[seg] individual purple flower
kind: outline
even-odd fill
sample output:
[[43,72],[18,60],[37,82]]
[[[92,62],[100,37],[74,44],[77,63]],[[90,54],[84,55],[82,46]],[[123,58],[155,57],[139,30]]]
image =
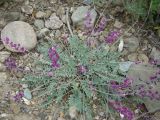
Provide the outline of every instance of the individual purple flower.
[[53,72],[50,71],[46,74],[50,77],[54,76]]
[[77,68],[78,75],[79,74],[86,74],[88,70],[87,66],[81,65],[80,64]]
[[151,77],[149,78],[151,82],[157,81],[157,75],[151,75],[153,76],[149,76]]
[[106,26],[107,22],[107,21],[106,17],[102,16],[102,18],[101,18],[99,23],[96,29],[96,32],[100,32],[104,30]]
[[114,89],[119,89],[120,87],[118,83],[117,85],[117,82],[113,80],[112,80],[110,84],[111,84],[111,88]]
[[58,62],[59,58],[59,54],[57,52],[55,47],[51,47],[48,52],[49,57],[52,63],[52,67],[57,68],[61,67],[60,66],[60,64]]
[[137,104],[137,109],[142,110],[146,109],[145,108],[145,105],[143,104],[139,104],[141,103]]
[[123,84],[122,82],[121,87],[123,89],[129,87],[133,81],[131,78],[127,77],[123,80]]
[[155,60],[151,58],[149,61],[150,64],[152,65],[156,65],[157,64],[157,60]]
[[8,58],[4,61],[4,64],[8,70],[12,70],[16,68],[17,68],[17,64],[15,59],[10,57]]
[[114,43],[117,39],[119,37],[120,33],[116,31],[111,31],[105,39],[106,43],[110,44]]
[[139,96],[141,97],[145,97],[147,93],[145,90],[140,90],[138,93]]
[[27,50],[23,47],[22,47],[18,50],[21,52],[25,52]]
[[4,39],[3,40],[4,44],[9,44],[10,43],[10,39],[7,37]]
[[22,91],[18,92],[15,96],[13,96],[14,101],[16,102],[20,102],[21,101],[23,96],[24,96],[24,93]]
[[59,61],[52,61],[52,67],[55,68],[59,68],[60,66],[61,65],[57,62]]

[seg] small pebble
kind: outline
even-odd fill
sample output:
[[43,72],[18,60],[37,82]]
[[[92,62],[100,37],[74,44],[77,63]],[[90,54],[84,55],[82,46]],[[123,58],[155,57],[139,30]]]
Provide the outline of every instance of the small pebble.
[[32,14],[33,10],[33,7],[29,5],[24,5],[26,6],[22,6],[21,9],[23,13],[28,14]]
[[36,14],[36,18],[44,18],[46,15],[46,13],[41,11],[38,11]]

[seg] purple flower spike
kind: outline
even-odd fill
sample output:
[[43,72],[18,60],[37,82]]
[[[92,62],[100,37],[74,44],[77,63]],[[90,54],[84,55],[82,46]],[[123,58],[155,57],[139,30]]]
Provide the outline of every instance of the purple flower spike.
[[51,47],[48,52],[49,57],[52,62],[52,67],[57,68],[61,67],[60,66],[60,64],[58,62],[59,58],[59,54],[57,52],[55,47]]
[[111,44],[116,41],[120,34],[120,33],[116,31],[113,31],[109,33],[105,40],[107,44],[108,43]]
[[104,30],[106,26],[107,21],[106,17],[103,16],[100,21],[97,28],[96,32],[100,32]]
[[61,67],[60,66],[59,62],[58,64],[57,61],[52,61],[52,67],[57,68]]
[[14,101],[16,102],[20,102],[21,101],[23,96],[24,96],[24,93],[22,91],[18,92],[15,96],[13,96]]
[[122,105],[120,104],[122,103],[117,102],[113,101],[115,102],[111,102],[112,107],[118,112],[123,115],[123,117],[127,120],[133,120],[134,116],[134,114],[129,108]]
[[5,65],[7,69],[12,70],[16,68],[17,68],[16,60],[13,58],[9,58],[11,57],[7,58],[4,62],[4,66]]

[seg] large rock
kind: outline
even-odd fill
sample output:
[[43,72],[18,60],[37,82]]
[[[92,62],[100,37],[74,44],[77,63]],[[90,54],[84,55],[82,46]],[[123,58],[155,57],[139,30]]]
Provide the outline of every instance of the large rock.
[[90,8],[90,6],[81,6],[77,8],[73,13],[71,17],[73,24],[83,25],[83,23],[85,19],[88,12],[90,12],[91,22],[92,25],[94,25],[97,15],[97,12],[93,9],[89,10]]
[[9,50],[13,52],[19,52],[19,50],[17,50],[12,46],[10,44],[6,44],[5,42],[6,38],[9,38],[10,41],[17,45],[20,44],[20,46],[25,48],[25,49],[29,50],[33,49],[36,45],[37,44],[37,40],[36,35],[33,28],[27,23],[22,21],[16,21],[12,22],[5,26],[5,27],[1,32],[1,38],[3,42],[5,47]]
[[[147,84],[145,83],[150,81],[150,77],[155,75],[156,73],[159,69],[156,67],[152,65],[146,64],[132,64],[134,65],[130,65],[132,66],[130,67],[127,75],[132,78],[133,78],[133,82],[132,84],[133,88],[137,85],[143,84],[146,88],[147,91],[149,87],[150,86],[152,87],[154,91],[158,91],[160,94],[160,82],[155,83],[157,84],[152,83],[154,84],[149,83],[151,84]],[[145,102],[146,107],[148,110],[149,111],[154,111],[155,109],[159,109],[160,107],[160,101],[153,99],[152,101],[150,98],[142,97],[144,104]],[[148,88],[147,87],[148,85]]]
[[62,27],[63,23],[59,18],[59,17],[56,16],[56,13],[53,13],[48,20],[45,21],[45,26],[50,29],[58,29]]

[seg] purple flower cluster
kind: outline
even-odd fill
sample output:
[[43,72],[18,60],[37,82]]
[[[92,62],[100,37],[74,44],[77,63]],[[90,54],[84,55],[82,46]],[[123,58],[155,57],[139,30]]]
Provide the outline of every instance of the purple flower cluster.
[[124,115],[124,118],[128,120],[133,120],[134,116],[134,113],[128,108],[124,106],[120,106],[117,108],[116,109],[120,114]]
[[115,31],[111,31],[105,39],[106,43],[112,44],[113,43],[116,41],[120,34],[119,32]]
[[18,92],[15,96],[13,96],[14,101],[16,102],[20,102],[21,101],[23,96],[24,96],[24,93],[22,91]]
[[15,50],[22,53],[27,52],[27,48],[26,50],[23,46],[22,48],[20,44],[16,44],[11,41],[7,36],[6,38],[2,40],[3,43],[9,46]]
[[12,70],[16,68],[17,68],[17,64],[15,59],[10,57],[8,58],[4,61],[4,64],[8,70]]
[[84,25],[86,32],[85,30],[85,35],[90,34],[92,32],[93,28],[91,15],[90,11],[88,11],[85,17],[84,21]]
[[121,114],[122,114],[125,119],[129,120],[133,120],[134,116],[134,114],[129,108],[122,105],[120,104],[122,103],[118,102],[113,101],[111,102],[110,103],[115,110]]
[[111,81],[111,87],[114,89],[123,89],[128,88],[131,84],[133,80],[131,79],[132,78],[126,77],[121,84],[117,84],[117,82],[115,81]]
[[100,20],[100,21],[96,29],[96,32],[101,32],[105,29],[107,22],[107,21],[106,17],[103,16]]
[[160,65],[160,59],[152,59],[152,57],[149,61],[150,64],[153,65]]
[[159,81],[160,77],[160,69],[158,69],[156,73],[154,75],[150,76],[149,81],[149,82],[154,83]]
[[77,72],[78,74],[82,74],[82,75],[87,73],[88,71],[88,70],[87,66],[82,65],[78,65],[77,68]]
[[157,61],[153,59],[150,59],[149,62],[151,65],[156,65],[157,63]]
[[59,58],[59,54],[57,52],[56,47],[51,47],[48,52],[49,57],[52,62],[52,67],[55,68],[59,68],[60,66],[60,64],[58,62]]
[[136,92],[137,95],[144,98],[145,97],[150,98],[150,100],[160,100],[160,93],[157,91],[152,89],[146,90],[144,85],[142,85],[138,88],[140,89]]

